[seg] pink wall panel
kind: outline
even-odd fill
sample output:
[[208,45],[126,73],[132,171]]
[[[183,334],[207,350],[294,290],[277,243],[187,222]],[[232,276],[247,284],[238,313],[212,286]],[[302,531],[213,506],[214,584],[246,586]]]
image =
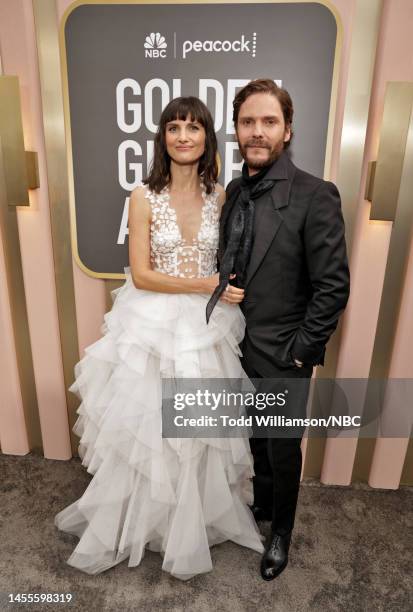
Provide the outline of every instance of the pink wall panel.
[[[27,150],[36,150],[39,154],[39,168],[41,188],[30,193],[31,206],[19,208],[17,214],[21,253],[36,385],[45,456],[52,458],[66,458],[70,456],[66,404],[63,382],[56,304],[52,247],[42,124],[41,106],[33,16],[31,4],[22,0],[0,3],[0,37],[3,69],[5,74],[19,76],[25,145]],[[8,452],[15,452],[11,443]],[[10,362],[13,357],[8,355]]]
[[[26,149],[38,150],[41,188],[30,193],[31,207],[18,209],[18,221],[34,368],[45,456],[49,458],[67,459],[71,457],[55,292],[54,275],[39,77],[32,5],[25,0],[4,0],[0,4],[0,50],[5,74],[18,74],[20,80]],[[392,223],[369,221],[369,204],[361,195],[355,227],[355,237],[351,260],[351,296],[343,319],[342,342],[338,362],[337,377],[366,377],[369,371]],[[384,6],[375,68],[362,178],[363,186],[368,162],[376,158],[385,87],[387,80],[413,80],[413,4],[404,0],[384,1]],[[0,438],[3,452],[18,454],[28,452],[17,374],[8,305],[8,292],[4,277],[0,277],[0,330],[6,339],[0,356],[1,388]],[[85,348],[99,338],[105,310],[105,282],[84,274],[73,261],[78,337],[81,357]],[[352,31],[356,0],[336,0],[332,3],[338,9],[343,25],[343,36],[338,95],[331,161],[328,177],[335,181],[338,174]],[[413,254],[410,255],[410,272],[406,283],[392,362],[392,376],[412,376],[411,348],[413,341],[413,327],[411,313],[413,309]],[[397,488],[406,448],[405,441],[377,441],[372,467],[370,485]],[[327,440],[321,479],[324,483],[349,484],[358,440]],[[59,21],[72,0],[57,0]],[[4,264],[0,250],[0,274]]]
[[[351,266],[351,294],[344,320],[343,335],[336,377],[367,377],[369,371],[392,226],[391,222],[369,220],[370,203],[361,196]],[[383,9],[374,76],[363,172],[365,177],[367,170],[367,162],[376,159],[377,155],[386,83],[390,81],[413,81],[413,39],[411,35],[413,24],[413,3],[402,0],[388,0],[383,3]],[[406,276],[406,282],[390,373],[390,377],[413,377],[413,364],[411,358],[411,347],[413,343],[412,309],[413,277],[412,273]],[[376,445],[371,471],[370,485],[393,488],[398,485],[409,440],[379,440]],[[349,439],[337,440],[327,440],[321,479],[323,483],[350,484],[357,441]],[[413,263],[409,268],[413,272]]]

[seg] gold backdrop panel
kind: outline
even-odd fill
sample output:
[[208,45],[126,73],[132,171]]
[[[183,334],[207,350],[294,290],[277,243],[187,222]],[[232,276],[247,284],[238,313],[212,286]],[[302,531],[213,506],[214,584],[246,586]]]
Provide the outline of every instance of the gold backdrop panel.
[[[36,391],[26,303],[17,218],[17,208],[8,205],[6,183],[5,179],[6,169],[3,162],[2,149],[0,137],[0,229],[3,245],[8,290],[18,373],[28,441],[30,449],[42,447],[42,443]],[[16,177],[19,172],[15,172]]]
[[58,37],[56,6],[54,0],[33,0],[33,5],[40,77],[47,169],[56,290],[65,389],[72,449],[75,453],[79,442],[72,430],[76,416],[76,410],[79,404],[78,400],[67,388],[72,384],[74,375],[74,366],[79,359],[78,339],[71,249],[67,161],[64,122],[61,74]]

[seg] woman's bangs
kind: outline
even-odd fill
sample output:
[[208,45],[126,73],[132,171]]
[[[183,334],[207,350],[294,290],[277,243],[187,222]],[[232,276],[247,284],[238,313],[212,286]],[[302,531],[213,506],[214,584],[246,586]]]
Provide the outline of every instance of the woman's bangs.
[[203,116],[202,111],[197,104],[193,103],[187,99],[179,99],[179,98],[171,102],[165,116],[165,124],[166,124],[175,120],[180,120],[185,121],[188,117],[192,122],[196,121],[205,127],[205,120]]

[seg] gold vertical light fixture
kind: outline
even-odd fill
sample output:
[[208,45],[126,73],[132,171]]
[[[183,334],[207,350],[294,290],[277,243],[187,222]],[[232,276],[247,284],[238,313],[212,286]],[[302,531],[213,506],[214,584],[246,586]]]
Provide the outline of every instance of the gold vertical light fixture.
[[37,153],[25,151],[24,144],[19,83],[17,76],[2,75],[0,79],[0,136],[2,143],[2,151],[6,197],[9,206],[30,206],[28,190],[39,187],[39,182],[37,160]]
[[407,82],[388,82],[386,88],[384,109],[380,137],[380,141],[377,161],[373,162],[374,172],[370,175],[366,190],[366,198],[372,202],[370,213],[370,220],[380,220],[395,221],[406,151],[407,140],[409,132],[413,102],[413,83]]

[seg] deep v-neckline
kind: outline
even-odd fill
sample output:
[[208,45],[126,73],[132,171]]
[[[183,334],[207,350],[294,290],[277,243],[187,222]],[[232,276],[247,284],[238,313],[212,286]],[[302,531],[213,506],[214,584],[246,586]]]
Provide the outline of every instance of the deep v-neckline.
[[[168,210],[172,213],[173,217],[173,221],[175,225],[180,238],[180,241],[186,244],[192,244],[187,239],[183,237],[182,231],[178,223],[178,218],[176,209],[171,205],[170,198],[170,191],[168,185],[165,188],[165,203]],[[208,201],[207,195],[205,189],[201,187],[201,196],[203,201],[201,209],[201,218],[199,228],[195,238],[192,239],[192,243],[199,242],[201,238],[201,232],[203,231],[205,219],[205,212]]]

